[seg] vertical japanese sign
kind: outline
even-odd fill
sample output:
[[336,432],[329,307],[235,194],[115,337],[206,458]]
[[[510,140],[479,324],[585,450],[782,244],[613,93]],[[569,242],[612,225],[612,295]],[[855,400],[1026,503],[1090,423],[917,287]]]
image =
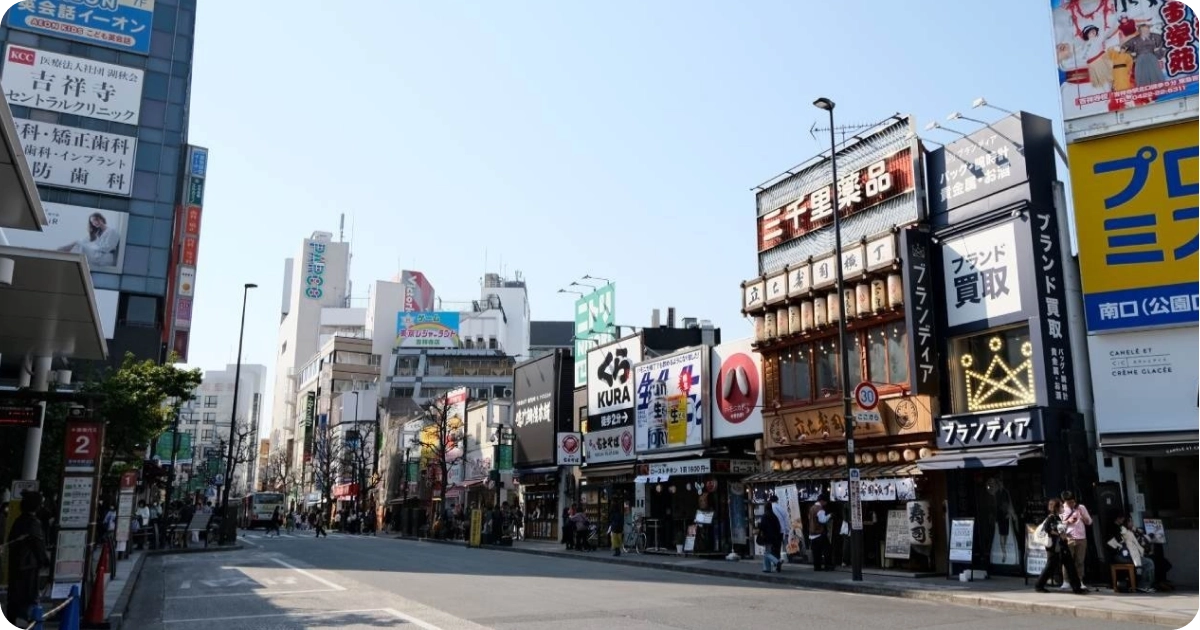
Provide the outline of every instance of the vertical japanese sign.
[[615,313],[615,285],[609,283],[578,299],[575,304],[574,371],[574,388],[584,387],[587,383],[587,357],[589,349],[616,340]]
[[304,277],[304,295],[310,299],[320,300],[324,294],[323,286],[324,282],[326,242],[310,239],[305,242],[305,258],[300,262],[304,267],[302,273]]
[[71,586],[81,586],[87,572],[88,562],[87,554],[88,530],[95,518],[94,512],[104,437],[104,423],[87,420],[67,419],[58,520],[59,524],[52,574],[53,597],[65,597]]
[[184,165],[185,173],[180,202],[176,210],[175,240],[173,246],[175,256],[173,260],[170,309],[170,330],[171,346],[183,361],[187,360],[188,349],[197,270],[199,233],[201,227],[203,194],[208,161],[208,149],[188,144]]
[[1066,265],[1057,213],[1054,208],[1032,210],[1032,227],[1034,242],[1034,252],[1035,280],[1038,286],[1039,314],[1038,318],[1041,337],[1041,345],[1044,364],[1041,372],[1045,387],[1037,388],[1040,405],[1071,409],[1075,408],[1073,363],[1067,317],[1067,308],[1063,269]]
[[638,453],[702,446],[707,443],[709,431],[706,414],[709,383],[708,372],[709,349],[705,347],[697,349],[686,349],[667,356],[643,362],[635,367],[634,376],[637,387],[635,398],[636,448]]
[[154,0],[21,0],[8,10],[6,24],[11,27],[60,38],[142,54],[149,54],[153,18]]
[[10,104],[104,120],[136,125],[139,119],[144,71],[137,69],[9,44],[5,49],[5,56],[0,86]]
[[555,353],[521,364],[515,369],[513,379],[513,405],[515,444],[516,453],[514,463],[519,466],[555,463],[556,408],[558,379],[556,372],[558,361]]
[[1090,334],[1160,326],[1197,324],[1200,307],[1198,279],[1200,220],[1195,200],[1199,191],[1197,121],[1071,144],[1069,151],[1087,329]]
[[903,258],[903,275],[905,320],[909,342],[909,375],[912,392],[919,395],[938,396],[940,388],[940,372],[935,327],[936,316],[934,311],[932,255],[929,236],[916,227],[909,227],[901,231],[901,254]]
[[1000,225],[944,241],[942,245],[943,278],[947,326],[952,328],[979,321],[990,320],[1021,311],[1020,274],[1017,264],[1016,230],[1012,221]]
[[135,137],[82,129],[31,120],[14,118],[14,124],[34,181],[39,184],[123,196],[130,196],[137,141]]

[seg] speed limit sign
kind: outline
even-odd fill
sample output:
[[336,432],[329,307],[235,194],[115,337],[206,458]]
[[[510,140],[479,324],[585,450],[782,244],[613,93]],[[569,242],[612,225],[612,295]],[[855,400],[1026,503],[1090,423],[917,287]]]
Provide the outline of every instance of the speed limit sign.
[[878,406],[879,400],[879,394],[878,390],[873,384],[864,381],[858,384],[853,392],[855,401],[858,406],[865,411],[869,411],[873,410]]

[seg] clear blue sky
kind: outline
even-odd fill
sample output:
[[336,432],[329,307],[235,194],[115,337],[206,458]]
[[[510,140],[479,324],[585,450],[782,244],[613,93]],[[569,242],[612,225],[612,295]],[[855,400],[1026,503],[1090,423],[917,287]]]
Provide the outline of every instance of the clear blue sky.
[[[1061,119],[1047,0],[889,2],[878,0],[716,2],[712,0],[657,0],[653,2],[295,0],[284,2],[199,3],[190,125],[190,142],[211,148],[190,364],[212,369],[234,360],[242,283],[259,283],[249,302],[244,362],[274,364],[284,258],[295,255],[303,238],[316,229],[336,232],[339,212],[353,225],[353,278],[359,298],[373,279],[392,277],[401,265],[426,272],[443,300],[474,299],[483,271],[519,270],[527,277],[534,319],[572,319],[572,298],[556,291],[588,273],[616,281],[618,322],[644,325],[654,307],[676,306],[680,315],[712,319],[730,340],[751,333],[741,316],[738,283],[756,274],[754,186],[822,150],[808,129],[826,119],[810,103],[817,95],[835,99],[840,123],[875,121],[898,111],[915,115],[922,127],[984,95],[993,104]],[[1000,114],[978,109],[972,116],[992,119]]]

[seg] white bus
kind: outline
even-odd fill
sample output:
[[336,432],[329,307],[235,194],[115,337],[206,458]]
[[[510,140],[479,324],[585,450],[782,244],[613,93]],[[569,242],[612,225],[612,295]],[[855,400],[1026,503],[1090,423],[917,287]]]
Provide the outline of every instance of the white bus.
[[256,527],[266,527],[269,523],[276,507],[280,509],[281,515],[286,511],[285,494],[276,492],[257,492],[242,497],[239,502],[238,526],[244,529],[252,529]]

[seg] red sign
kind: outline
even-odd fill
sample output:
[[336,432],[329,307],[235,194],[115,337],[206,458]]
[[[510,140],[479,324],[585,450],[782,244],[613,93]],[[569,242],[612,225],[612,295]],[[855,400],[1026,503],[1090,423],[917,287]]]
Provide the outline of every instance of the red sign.
[[12,46],[9,51],[8,61],[25,65],[35,65],[36,61],[36,52],[33,50]]
[[755,363],[747,354],[739,352],[723,359],[720,371],[717,376],[717,408],[722,417],[731,424],[739,424],[752,415],[758,403],[761,386],[759,372]]
[[189,342],[189,331],[185,330],[177,330],[175,333],[173,345],[173,351],[179,355],[181,361],[185,363],[187,362]]
[[186,210],[184,226],[184,234],[191,236],[198,236],[200,231],[202,209],[198,206],[188,206]]
[[137,471],[126,471],[120,476],[119,489],[122,491],[131,491],[135,490],[137,483]]
[[195,266],[198,252],[198,239],[194,237],[184,236],[182,243],[181,263],[185,265]]
[[855,401],[859,407],[866,411],[874,410],[878,406],[879,400],[879,393],[877,388],[869,382],[864,381],[857,385],[853,393]]
[[334,498],[343,498],[354,497],[358,495],[358,483],[350,483],[348,484],[339,484],[335,485],[332,493]]
[[65,458],[64,469],[68,472],[91,472],[97,467],[100,458],[103,435],[103,422],[76,422],[67,423],[65,443]]
[[[905,148],[862,169],[839,176],[837,194],[840,217],[845,218],[915,189],[911,149]],[[767,213],[758,218],[759,252],[767,251],[833,222],[832,185],[826,185]]]

